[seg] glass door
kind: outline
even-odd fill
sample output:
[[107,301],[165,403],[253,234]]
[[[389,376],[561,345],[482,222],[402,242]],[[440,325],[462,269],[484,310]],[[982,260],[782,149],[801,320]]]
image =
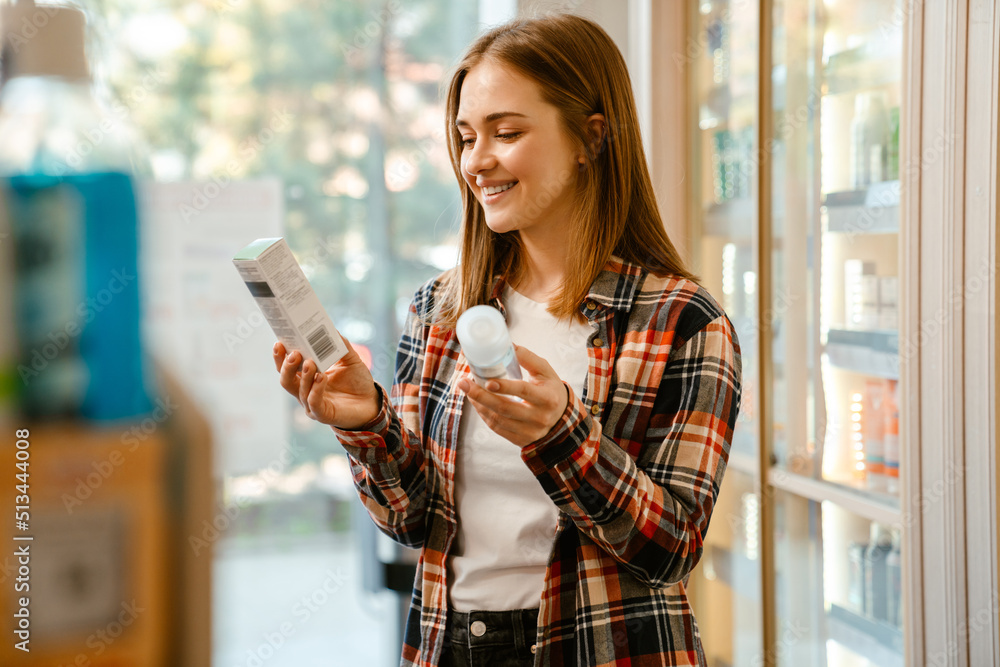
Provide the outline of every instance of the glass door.
[[773,457],[767,480],[774,488],[777,665],[884,666],[903,665],[900,547],[902,531],[899,491],[900,432],[899,282],[900,252],[899,109],[902,97],[902,14],[898,0],[774,0],[771,65],[770,172],[771,293],[773,369]]
[[[689,43],[701,45],[689,61],[697,127],[693,149],[695,265],[705,287],[717,297],[738,330],[744,361],[744,400],[703,561],[690,582],[697,617],[713,619],[701,629],[710,664],[902,665],[903,661],[902,553],[904,525],[899,498],[900,424],[901,384],[899,356],[900,251],[899,110],[902,98],[902,12],[898,0],[775,0],[766,3],[700,2],[691,22]],[[764,118],[757,117],[760,86],[759,16],[770,11],[769,109]],[[757,295],[759,231],[769,235],[768,294]],[[770,455],[768,468],[759,471],[761,398],[769,405]],[[761,335],[770,346],[769,383],[762,388],[757,346]],[[762,651],[763,620],[773,623],[774,650]],[[765,220],[757,220],[759,186],[769,187]],[[761,553],[772,548],[772,565],[762,578]],[[769,511],[774,535],[761,534],[761,517]],[[774,608],[760,595],[765,585],[774,595]],[[769,178],[756,178],[762,164]]]
[[743,369],[743,396],[724,482],[720,490],[700,564],[689,581],[690,593],[710,666],[756,665],[762,655],[761,608],[759,441],[759,397],[757,303],[755,163],[758,93],[758,24],[756,3],[716,0],[697,3],[689,26],[698,49],[688,49],[693,115],[698,124],[691,157],[695,176],[694,235],[692,264],[703,285],[718,300],[734,324],[741,345]]

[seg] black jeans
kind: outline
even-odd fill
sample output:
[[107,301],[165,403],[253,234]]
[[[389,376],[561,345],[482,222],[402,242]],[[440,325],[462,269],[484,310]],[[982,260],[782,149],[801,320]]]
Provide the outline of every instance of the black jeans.
[[529,667],[533,666],[538,613],[536,609],[497,611],[474,611],[467,613],[449,611],[442,658],[439,667]]

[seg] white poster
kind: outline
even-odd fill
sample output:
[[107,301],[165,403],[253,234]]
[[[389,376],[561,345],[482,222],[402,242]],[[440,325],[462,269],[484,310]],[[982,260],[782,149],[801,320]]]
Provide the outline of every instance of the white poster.
[[141,194],[142,218],[141,259],[145,315],[144,335],[157,359],[172,369],[212,422],[215,441],[215,475],[220,477],[252,473],[276,460],[287,438],[289,414],[272,360],[273,335],[233,265],[232,257],[243,247],[257,238],[282,236],[283,210],[282,185],[277,179],[266,180],[145,184]]

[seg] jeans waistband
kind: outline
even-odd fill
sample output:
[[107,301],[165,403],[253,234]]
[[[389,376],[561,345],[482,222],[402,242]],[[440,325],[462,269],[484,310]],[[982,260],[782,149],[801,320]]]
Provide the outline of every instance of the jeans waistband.
[[476,611],[466,612],[448,611],[448,632],[450,643],[473,648],[479,648],[493,646],[512,646],[520,651],[533,649],[535,642],[539,608],[499,611]]

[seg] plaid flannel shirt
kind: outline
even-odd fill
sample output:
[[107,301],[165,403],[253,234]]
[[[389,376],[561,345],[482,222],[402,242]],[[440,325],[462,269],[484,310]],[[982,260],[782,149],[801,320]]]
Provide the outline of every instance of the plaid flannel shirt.
[[[522,449],[521,457],[560,512],[541,596],[535,665],[557,667],[600,666],[706,665],[698,629],[686,595],[685,582],[698,561],[726,464],[741,395],[741,355],[734,328],[722,309],[705,290],[687,279],[657,277],[634,265],[614,257],[595,281],[581,309],[594,330],[587,342],[589,364],[584,393],[578,398],[572,390],[564,415],[546,436]],[[425,284],[414,297],[398,350],[394,384],[388,401],[382,387],[382,413],[360,431],[334,430],[349,455],[354,482],[364,504],[378,528],[403,545],[421,549],[401,660],[403,666],[436,667],[441,656],[447,615],[447,556],[457,532],[454,477],[463,396],[456,383],[471,372],[453,332],[426,325],[441,283],[436,279]],[[499,309],[504,280],[497,278],[492,301]]]

